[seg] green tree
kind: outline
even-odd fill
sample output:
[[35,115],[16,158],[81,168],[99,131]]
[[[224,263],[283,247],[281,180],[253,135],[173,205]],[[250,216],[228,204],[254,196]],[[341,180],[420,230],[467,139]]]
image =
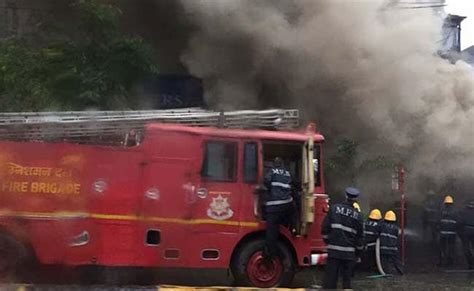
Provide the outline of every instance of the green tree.
[[339,193],[342,197],[343,189],[349,185],[362,186],[357,184],[358,179],[364,175],[369,173],[377,177],[377,173],[390,179],[390,174],[399,163],[398,159],[380,155],[368,158],[361,158],[359,155],[359,144],[353,140],[346,138],[341,138],[335,141],[335,147],[336,151],[326,161],[326,172],[327,184],[330,188],[329,193]]
[[0,43],[0,105],[2,111],[78,110],[94,107],[101,109],[134,108],[138,105],[133,93],[134,87],[141,81],[157,74],[152,47],[138,37],[124,35],[119,28],[119,18],[122,12],[116,7],[97,0],[75,0],[71,8],[77,10],[79,17],[78,33],[73,36],[65,29],[55,33],[53,30],[43,31],[44,38],[11,38]]
[[341,138],[343,139],[336,140],[335,144],[336,148],[336,152],[331,158],[326,161],[326,165],[328,169],[329,174],[334,174],[339,176],[343,176],[349,179],[353,182],[355,177],[355,171],[357,158],[358,154],[357,149],[358,145],[355,141],[345,138]]

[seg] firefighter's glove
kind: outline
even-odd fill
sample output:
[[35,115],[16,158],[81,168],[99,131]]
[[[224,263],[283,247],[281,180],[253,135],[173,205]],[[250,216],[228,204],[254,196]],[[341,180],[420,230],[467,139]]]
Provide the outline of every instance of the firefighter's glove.
[[254,190],[254,194],[262,196],[260,195],[266,195],[268,193],[268,189],[265,185],[261,184],[262,185],[257,185]]

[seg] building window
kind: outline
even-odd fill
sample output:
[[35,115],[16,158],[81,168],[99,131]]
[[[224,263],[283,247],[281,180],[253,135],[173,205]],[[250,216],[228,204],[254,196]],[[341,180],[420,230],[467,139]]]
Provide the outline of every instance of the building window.
[[237,149],[237,143],[221,142],[208,142],[206,145],[205,152],[204,161],[202,166],[201,175],[205,179],[213,181],[235,181]]

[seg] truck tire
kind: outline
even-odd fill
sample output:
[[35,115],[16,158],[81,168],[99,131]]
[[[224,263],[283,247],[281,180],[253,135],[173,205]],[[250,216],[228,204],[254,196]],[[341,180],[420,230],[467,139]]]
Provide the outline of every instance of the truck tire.
[[290,285],[293,279],[295,271],[295,265],[293,256],[287,246],[280,241],[278,244],[279,255],[275,256],[271,261],[264,260],[263,255],[263,251],[265,243],[264,239],[256,239],[247,243],[238,249],[236,255],[231,263],[231,269],[236,285],[241,286],[246,286],[262,288],[268,288],[282,286],[286,287]]
[[16,275],[17,272],[23,263],[25,262],[27,251],[26,247],[12,237],[4,233],[0,233],[0,281],[6,281],[12,279],[12,276]]

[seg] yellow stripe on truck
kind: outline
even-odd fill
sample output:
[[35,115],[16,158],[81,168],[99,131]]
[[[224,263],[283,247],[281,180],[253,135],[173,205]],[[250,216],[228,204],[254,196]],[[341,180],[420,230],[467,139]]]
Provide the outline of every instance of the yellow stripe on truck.
[[[240,291],[246,291],[261,290],[260,288],[250,287],[233,287],[221,286],[205,287],[183,286],[164,285],[162,286],[157,286],[157,291],[223,291],[227,290]],[[288,288],[266,288],[266,290],[283,291],[302,291],[307,290],[309,289],[301,288],[290,289]]]
[[90,216],[90,218],[106,220],[120,220],[133,221],[137,221],[141,219],[138,216],[128,215],[107,214],[99,214],[91,213]]
[[13,217],[31,219],[64,219],[87,218],[106,220],[136,221],[145,221],[166,223],[175,224],[200,225],[208,224],[211,225],[223,225],[247,227],[255,228],[259,226],[257,222],[226,221],[228,220],[223,221],[208,219],[187,219],[164,217],[143,217],[132,215],[111,214],[99,213],[69,212],[20,212],[4,210],[0,212],[0,217]]
[[82,218],[86,218],[90,217],[90,213],[80,212],[31,212],[2,210],[0,210],[0,217],[16,217],[34,219],[52,219],[61,218],[65,219]]
[[223,221],[208,219],[190,219],[190,220],[175,218],[151,217],[152,218],[145,218],[145,220],[160,222],[170,223],[185,224],[206,224],[225,225],[238,226],[253,227],[257,227],[258,223],[254,222],[250,222],[230,221]]

